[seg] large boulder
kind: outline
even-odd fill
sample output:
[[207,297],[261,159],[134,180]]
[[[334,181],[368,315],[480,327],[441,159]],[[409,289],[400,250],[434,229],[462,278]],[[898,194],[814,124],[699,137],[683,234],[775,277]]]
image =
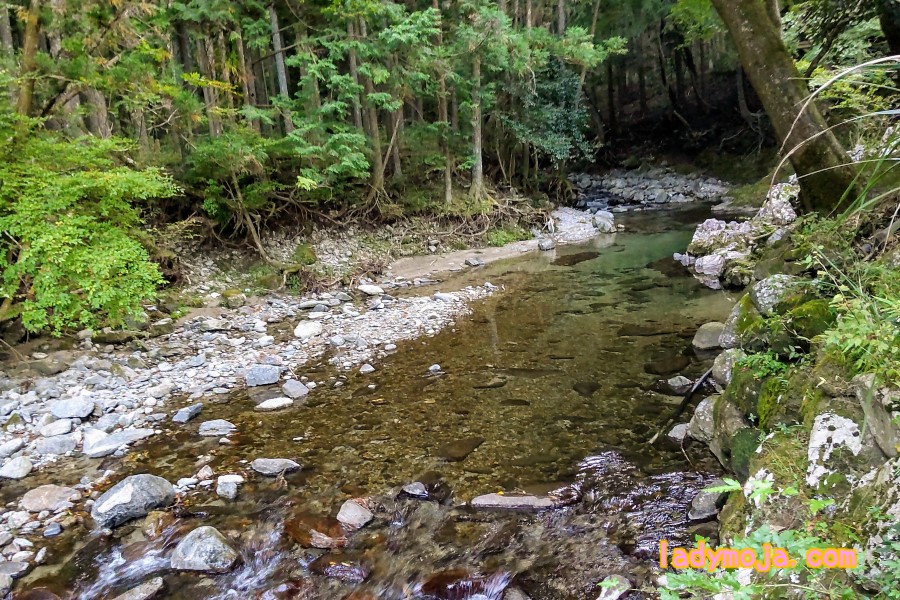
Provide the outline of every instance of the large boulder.
[[712,350],[720,347],[719,340],[724,328],[724,324],[719,322],[711,322],[703,325],[699,328],[694,337],[692,343],[693,347],[699,350]]
[[127,477],[104,493],[95,503],[91,511],[92,518],[102,527],[115,527],[129,520],[145,516],[151,509],[169,505],[175,500],[175,490],[171,483],[160,477],[148,474],[140,474]]
[[900,444],[900,390],[876,386],[876,377],[870,374],[856,377],[853,382],[854,392],[866,418],[866,424],[870,428],[876,442],[880,449],[889,458],[897,457]]
[[238,560],[239,556],[237,552],[220,532],[211,526],[202,526],[193,530],[178,543],[171,557],[170,563],[173,569],[217,573],[223,573],[229,571]]
[[737,348],[730,348],[718,354],[713,364],[712,379],[721,386],[726,386],[731,382],[733,369],[737,363],[746,357],[746,353]]
[[95,410],[95,402],[88,398],[82,396],[75,398],[63,399],[52,402],[49,406],[51,414],[59,419],[77,418],[82,419],[90,415]]

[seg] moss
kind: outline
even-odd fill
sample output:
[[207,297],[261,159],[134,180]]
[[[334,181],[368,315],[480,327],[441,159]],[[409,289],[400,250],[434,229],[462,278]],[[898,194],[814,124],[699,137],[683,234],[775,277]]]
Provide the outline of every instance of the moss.
[[764,320],[762,316],[755,307],[749,294],[745,294],[739,301],[740,312],[736,324],[736,331],[741,339],[751,338],[764,330]]
[[745,481],[749,476],[749,469],[750,461],[759,446],[760,431],[754,428],[746,428],[738,431],[729,441],[729,450],[730,454],[729,465],[730,469],[736,474],[741,481]]
[[835,323],[835,315],[827,301],[822,299],[815,299],[806,302],[789,311],[787,316],[792,327],[796,334],[802,338],[810,340],[823,333]]
[[506,225],[506,226],[495,228],[488,231],[485,235],[485,240],[488,245],[498,247],[518,241],[526,240],[531,238],[530,233],[520,226],[514,225]]
[[299,243],[296,247],[292,255],[292,259],[295,264],[305,265],[309,265],[313,264],[317,261],[317,257],[311,245],[304,243]]
[[724,543],[731,543],[735,538],[744,536],[745,527],[747,521],[750,516],[750,507],[742,493],[737,492],[729,494],[727,501],[718,515],[720,540]]
[[776,424],[785,422],[786,418],[783,402],[786,381],[778,377],[769,377],[763,381],[759,391],[757,406],[757,414],[759,418],[759,425],[765,431],[767,431]]
[[724,395],[725,399],[733,403],[745,415],[754,420],[757,416],[757,406],[762,382],[758,379],[751,370],[745,367],[735,366],[732,372],[732,379],[725,391]]
[[229,299],[237,296],[243,293],[239,289],[231,288],[223,291],[221,294],[224,299]]

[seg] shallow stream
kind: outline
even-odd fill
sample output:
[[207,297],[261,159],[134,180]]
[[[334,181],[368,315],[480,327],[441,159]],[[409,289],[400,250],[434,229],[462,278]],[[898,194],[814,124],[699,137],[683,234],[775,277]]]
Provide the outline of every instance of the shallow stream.
[[[474,306],[474,313],[436,336],[405,343],[370,375],[348,374],[340,387],[315,389],[306,405],[263,416],[251,409],[267,391],[241,392],[205,409],[201,417],[135,448],[128,456],[47,469],[47,481],[72,485],[82,473],[113,468],[112,483],[129,474],[148,472],[176,481],[209,464],[217,474],[243,473],[246,479],[235,501],[222,500],[212,489],[189,494],[173,522],[163,521],[159,532],[145,533],[140,522],[121,527],[108,537],[75,526],[52,544],[47,564],[35,570],[19,589],[43,588],[65,598],[111,598],[157,575],[165,578],[165,598],[388,598],[515,598],[513,588],[534,599],[597,598],[599,581],[614,572],[626,576],[637,588],[650,581],[658,540],[688,541],[695,531],[685,516],[692,497],[720,472],[705,449],[668,443],[650,447],[647,442],[681,399],[652,390],[658,381],[680,373],[696,379],[712,359],[694,354],[689,343],[699,324],[726,317],[731,301],[724,293],[709,291],[677,268],[670,254],[685,249],[699,213],[655,215],[632,215],[622,219],[629,231],[578,245],[497,262],[452,278],[444,286],[489,281],[506,289]],[[234,540],[244,560],[232,573],[208,576],[169,571],[167,556],[183,534],[200,525],[213,525]],[[332,519],[345,499],[367,496],[377,518],[333,551],[302,547],[286,530],[303,521],[341,538]],[[545,494],[553,490],[570,505],[542,513],[476,512],[462,505],[475,496],[498,491]],[[250,471],[248,461],[261,457],[292,458],[304,468],[282,478],[264,478]],[[196,435],[198,423],[213,418],[229,419],[239,428],[230,445]],[[422,500],[398,495],[401,485],[423,481],[433,498]],[[343,376],[320,365],[314,379]]]

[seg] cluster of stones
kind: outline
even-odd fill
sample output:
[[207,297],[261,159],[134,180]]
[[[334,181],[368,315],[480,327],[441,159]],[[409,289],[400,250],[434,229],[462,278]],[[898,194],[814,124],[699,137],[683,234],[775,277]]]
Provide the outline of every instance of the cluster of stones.
[[762,207],[750,220],[728,222],[717,219],[708,219],[698,226],[685,254],[675,253],[674,258],[690,270],[699,281],[713,289],[720,289],[724,286],[741,287],[750,284],[754,277],[759,278],[767,273],[757,271],[755,252],[760,247],[773,247],[787,237],[797,216],[792,204],[796,199],[800,187],[795,184],[786,183],[772,186]]
[[644,210],[670,204],[677,204],[718,199],[728,192],[729,188],[725,183],[717,179],[704,177],[697,174],[682,175],[664,167],[633,170],[615,170],[605,175],[576,174],[569,177],[578,192],[578,207],[593,212],[610,209],[614,212],[621,212],[633,210]]

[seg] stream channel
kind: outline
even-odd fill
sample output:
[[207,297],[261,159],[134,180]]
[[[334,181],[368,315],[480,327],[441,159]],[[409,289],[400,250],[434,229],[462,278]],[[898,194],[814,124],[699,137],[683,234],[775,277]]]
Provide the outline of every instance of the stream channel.
[[[625,598],[648,598],[638,589],[654,580],[659,540],[666,537],[672,545],[691,543],[699,527],[685,517],[692,498],[722,472],[704,446],[646,443],[682,399],[654,391],[654,384],[679,374],[695,379],[711,365],[712,356],[697,356],[690,341],[700,324],[726,318],[732,301],[725,293],[705,289],[671,260],[672,252],[683,251],[704,212],[694,209],[671,213],[622,215],[627,231],[544,253],[531,253],[451,276],[440,288],[490,281],[505,288],[475,305],[472,313],[433,337],[405,342],[370,375],[351,375],[343,387],[315,390],[306,405],[275,413],[256,413],[245,389],[204,410],[204,417],[228,419],[239,427],[229,446],[197,435],[195,421],[135,447],[124,459],[47,468],[47,479],[63,485],[88,470],[115,469],[112,483],[131,473],[153,473],[173,481],[209,464],[217,474],[242,473],[247,480],[233,502],[217,497],[213,489],[190,495],[166,518],[128,523],[107,536],[78,526],[51,543],[48,562],[19,583],[19,598],[111,598],[159,575],[166,587],[158,597],[196,600],[202,598],[354,598],[531,599],[598,598],[598,583],[611,574],[624,575],[635,588]],[[231,540],[243,558],[231,572],[218,575],[173,572],[167,560],[179,538],[200,525],[213,525]],[[465,504],[475,496],[496,492],[546,495],[553,491],[564,506],[541,512],[475,511]],[[376,519],[350,536],[333,519],[343,501],[364,496]],[[275,479],[250,471],[248,461],[261,457],[292,458],[304,468]],[[337,540],[333,549],[313,549],[296,534],[299,522]],[[424,483],[429,499],[411,497],[400,489],[413,482]],[[334,369],[324,365],[307,367],[307,373]]]

